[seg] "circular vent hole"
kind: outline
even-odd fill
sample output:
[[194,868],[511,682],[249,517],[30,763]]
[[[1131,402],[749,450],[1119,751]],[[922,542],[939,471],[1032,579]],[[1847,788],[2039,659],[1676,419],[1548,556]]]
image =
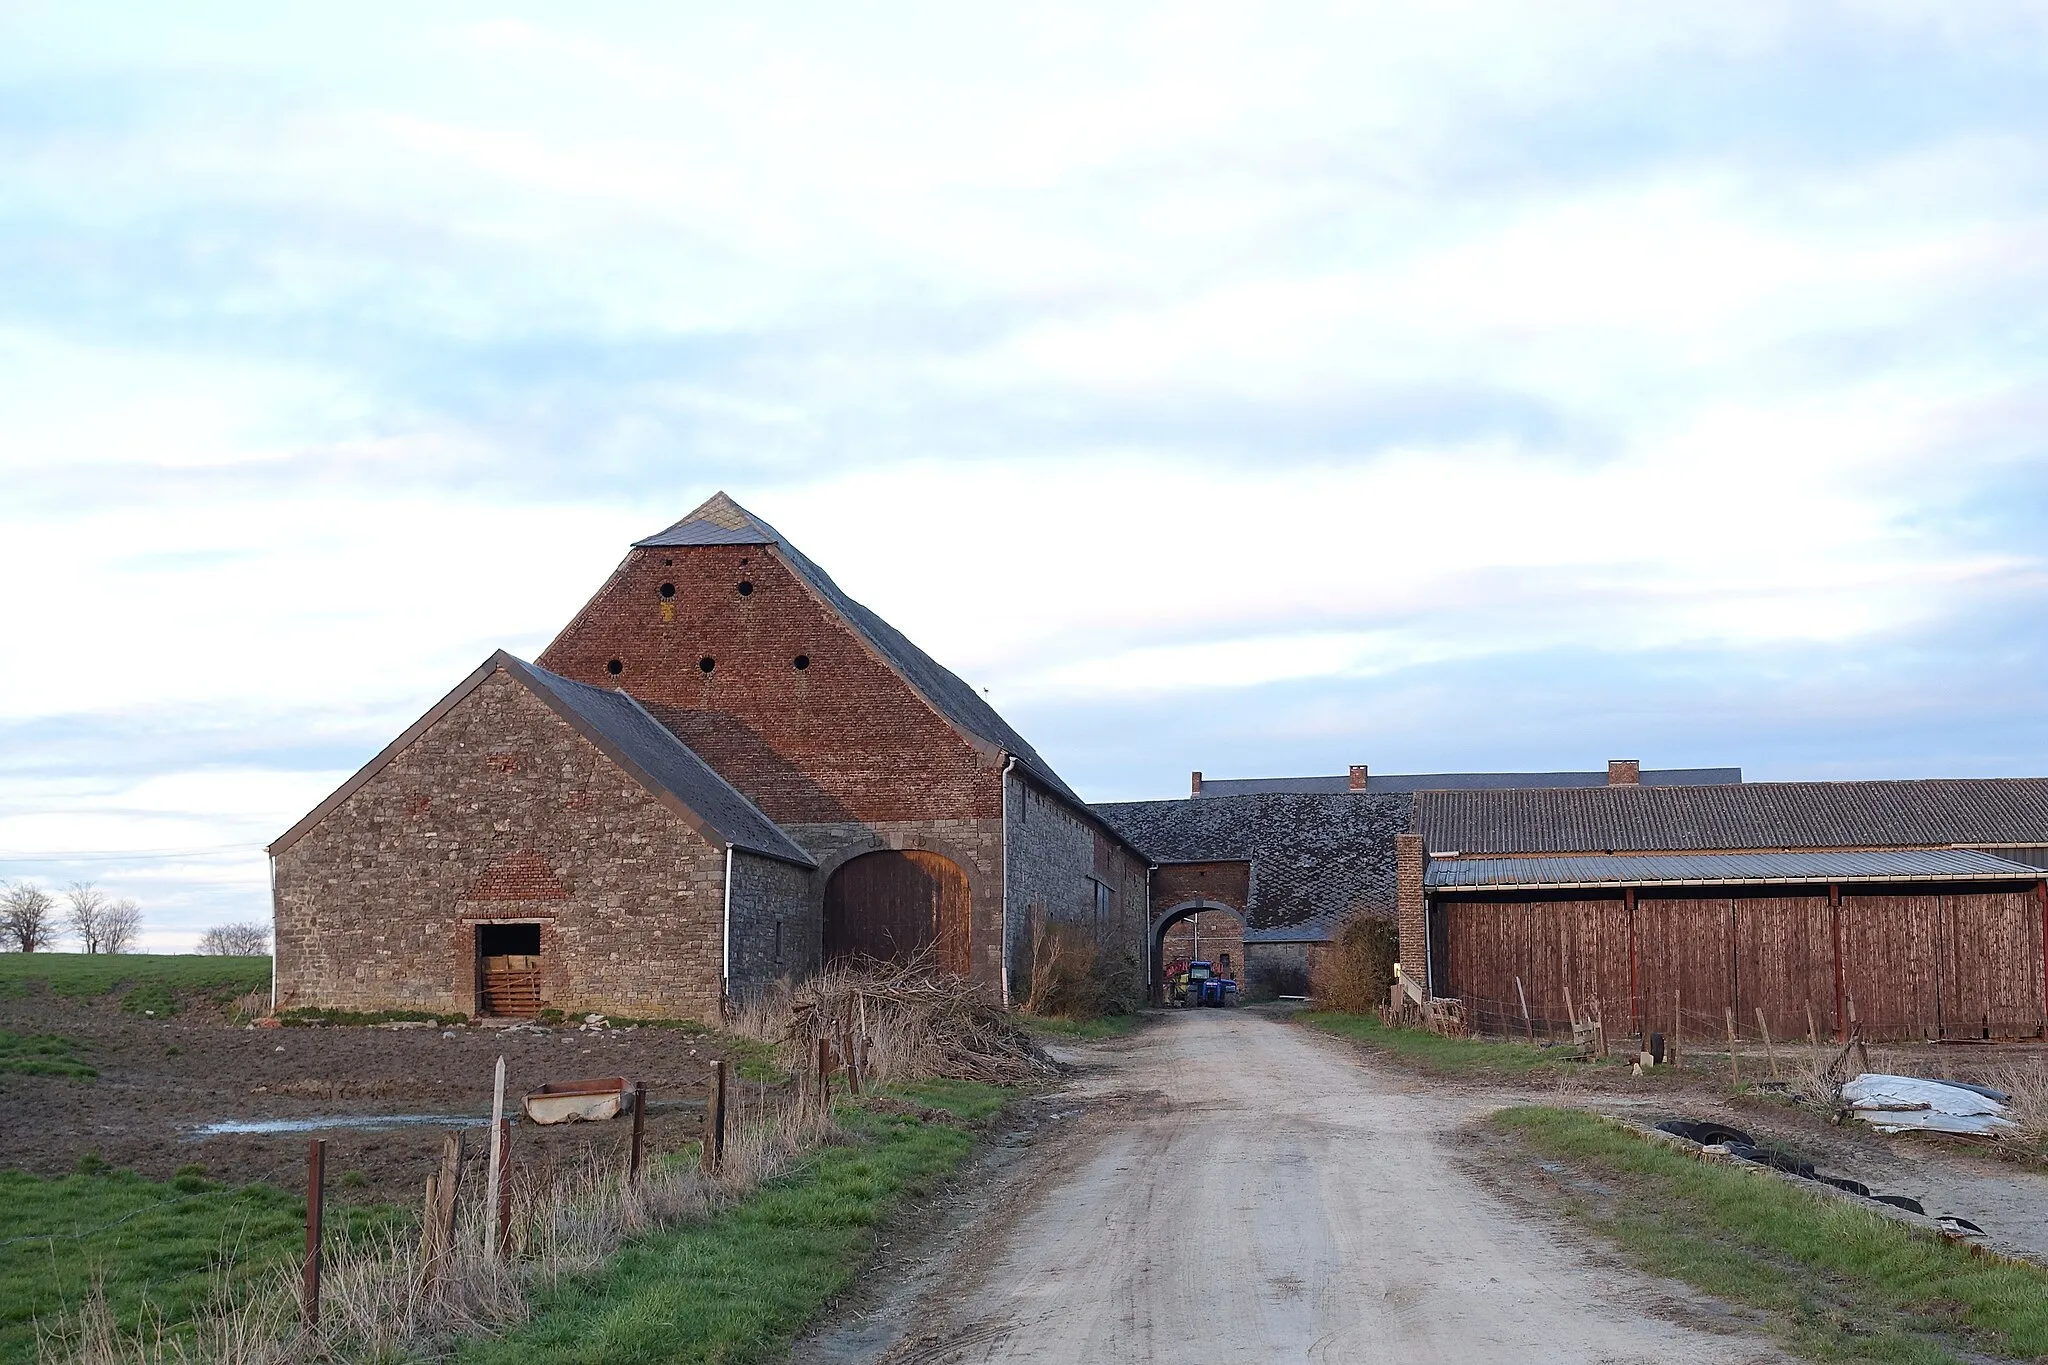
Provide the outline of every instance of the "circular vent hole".
[[751,582],[742,580],[737,586],[738,593],[742,596],[750,596],[754,590],[754,586]]
[[808,669],[810,662],[808,655],[798,654],[793,660],[793,667],[800,671]]
[[675,594],[675,585],[671,582],[665,582],[660,585],[659,591],[662,598],[673,598]]
[[715,659],[711,656],[704,656],[699,661],[699,669],[706,674],[710,674],[714,669],[716,665]]
[[606,667],[609,674],[613,676],[617,676],[621,674],[623,670],[623,664],[620,659],[614,658],[609,661]]

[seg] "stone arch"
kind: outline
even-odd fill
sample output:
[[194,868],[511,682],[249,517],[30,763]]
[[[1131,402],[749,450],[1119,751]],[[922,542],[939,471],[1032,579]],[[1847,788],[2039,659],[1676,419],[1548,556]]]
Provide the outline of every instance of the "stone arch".
[[825,888],[823,924],[824,952],[826,962],[865,958],[902,962],[930,949],[943,969],[964,976],[971,975],[971,890],[967,874],[958,863],[940,853],[914,848],[873,850],[844,860],[831,874]]
[[1168,932],[1176,925],[1195,915],[1216,912],[1229,916],[1237,925],[1239,946],[1231,968],[1240,975],[1244,972],[1242,935],[1248,927],[1242,908],[1223,901],[1204,898],[1192,898],[1176,903],[1154,917],[1149,940],[1150,958],[1156,979],[1169,965],[1165,949]]

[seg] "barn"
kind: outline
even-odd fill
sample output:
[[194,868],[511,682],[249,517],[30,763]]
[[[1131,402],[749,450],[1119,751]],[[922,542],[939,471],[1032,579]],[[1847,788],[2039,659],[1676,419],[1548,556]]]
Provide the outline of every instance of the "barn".
[[[1107,951],[1138,962],[1146,947],[1148,859],[1086,804],[978,692],[849,595],[774,529],[721,493],[666,529],[640,541],[532,665],[498,654],[271,847],[280,1006],[529,1013],[548,1008],[711,1019],[765,981],[837,959],[926,955],[1007,1002],[1020,989],[1036,922],[1084,925]],[[525,972],[516,998],[491,992],[492,970]]]
[[1766,783],[1653,787],[1633,783],[1622,779],[1597,788],[1417,792],[1402,889],[1402,957],[1438,997],[1458,999],[1477,1027],[1510,1032],[1555,1030],[1573,1015],[1599,1012],[1611,1031],[1680,1033],[1682,1037],[1860,1035],[1873,1040],[2040,1038],[2048,1028],[2044,933],[2048,928],[2048,781],[2029,779]]

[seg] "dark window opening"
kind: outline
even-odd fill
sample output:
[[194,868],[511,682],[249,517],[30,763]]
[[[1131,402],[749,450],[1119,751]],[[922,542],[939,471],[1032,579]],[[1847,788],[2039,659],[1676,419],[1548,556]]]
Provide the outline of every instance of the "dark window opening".
[[477,927],[479,955],[487,957],[515,955],[522,956],[538,956],[541,950],[539,924],[484,924]]
[[808,655],[800,654],[793,659],[793,666],[796,670],[801,671],[808,669],[810,662]]
[[607,672],[613,676],[617,676],[621,674],[623,670],[623,664],[620,659],[614,658],[607,663]]
[[671,582],[665,582],[660,585],[659,593],[664,598],[672,598],[675,594],[675,585]]
[[749,581],[742,580],[737,586],[738,593],[742,596],[747,596],[751,595],[754,589],[754,585]]
[[673,566],[674,562],[672,558],[665,558],[663,562],[665,566]]
[[782,960],[782,933],[783,923],[782,919],[776,919],[774,926],[773,944],[774,948],[774,960],[778,965]]
[[699,661],[699,667],[702,672],[706,674],[712,673],[716,665],[715,659],[711,656],[704,656]]

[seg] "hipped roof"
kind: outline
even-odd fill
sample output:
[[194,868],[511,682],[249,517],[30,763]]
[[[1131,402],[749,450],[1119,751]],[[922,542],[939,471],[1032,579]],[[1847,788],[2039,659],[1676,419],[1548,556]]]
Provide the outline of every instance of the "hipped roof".
[[555,674],[500,650],[269,848],[273,857],[288,849],[494,674],[502,670],[579,732],[627,774],[714,844],[733,847],[808,868],[816,865],[771,819],[624,691],[596,688]]

